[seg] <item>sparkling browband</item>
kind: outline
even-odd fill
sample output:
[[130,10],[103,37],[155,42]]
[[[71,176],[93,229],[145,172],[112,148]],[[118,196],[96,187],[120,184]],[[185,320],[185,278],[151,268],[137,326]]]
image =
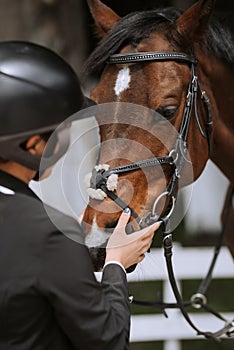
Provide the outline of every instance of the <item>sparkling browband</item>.
[[153,61],[172,60],[176,60],[190,62],[194,64],[197,64],[197,59],[192,55],[187,54],[180,52],[144,52],[140,53],[135,53],[121,54],[117,54],[110,56],[107,62],[109,64],[133,63],[143,62],[144,61]]

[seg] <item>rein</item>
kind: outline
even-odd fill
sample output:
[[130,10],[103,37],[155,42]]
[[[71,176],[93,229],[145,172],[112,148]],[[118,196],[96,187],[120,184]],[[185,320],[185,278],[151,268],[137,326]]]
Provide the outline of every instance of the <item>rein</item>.
[[[195,66],[198,62],[195,56],[179,52],[145,52],[141,53],[116,54],[111,56],[107,63],[110,64],[123,64],[156,61],[175,61],[188,63],[191,67],[191,80],[189,84],[180,128],[173,148],[168,155],[161,157],[156,157],[116,167],[109,170],[93,170],[91,181],[91,187],[95,189],[101,189],[110,198],[123,209],[129,206],[112,191],[108,190],[106,184],[109,176],[113,174],[121,174],[139,170],[145,168],[168,164],[173,168],[173,173],[165,191],[155,199],[152,210],[146,217],[140,218],[136,212],[130,208],[132,217],[136,220],[141,229],[155,222],[162,221],[163,225],[163,237],[164,251],[169,279],[176,301],[176,303],[153,302],[148,302],[135,301],[132,296],[129,300],[136,304],[159,307],[164,313],[166,308],[179,308],[186,320],[195,331],[200,335],[217,340],[221,336],[225,334],[230,337],[234,335],[234,321],[227,321],[219,314],[206,305],[206,300],[205,293],[211,280],[213,271],[221,246],[224,229],[221,233],[220,237],[216,246],[214,256],[207,274],[200,286],[197,293],[192,296],[190,302],[184,302],[178,288],[174,273],[172,261],[172,249],[173,247],[172,234],[170,227],[170,218],[174,210],[178,189],[178,183],[186,163],[191,163],[188,157],[188,136],[190,128],[192,113],[194,111],[196,121],[200,132],[203,137],[207,139],[208,147],[210,153],[212,124],[211,108],[209,99],[205,91],[202,89],[197,75]],[[201,331],[195,326],[186,310],[186,306],[191,306],[198,309],[202,308],[211,313],[225,322],[225,326],[216,332]],[[156,209],[159,202],[163,197],[168,197],[168,204],[165,216],[160,216],[156,213]],[[198,110],[198,93],[200,93],[202,101],[205,107],[206,114],[205,129],[203,128],[200,116]]]
[[[163,240],[164,246],[164,254],[166,261],[167,269],[170,283],[172,288],[176,303],[168,304],[162,302],[160,308],[164,310],[164,316],[165,314],[165,308],[179,308],[181,312],[185,319],[188,323],[197,333],[197,335],[202,335],[208,339],[212,339],[216,341],[220,341],[220,337],[224,335],[230,337],[234,337],[234,320],[228,320],[224,318],[221,314],[217,312],[207,305],[207,299],[205,295],[211,281],[213,272],[218,255],[220,251],[223,238],[224,234],[224,227],[223,227],[216,244],[213,257],[209,268],[206,276],[201,283],[198,289],[197,293],[193,294],[189,302],[184,302],[180,293],[176,280],[172,263],[172,251],[173,245],[172,238],[172,234],[164,231],[164,236]],[[202,309],[212,314],[221,320],[225,322],[225,326],[216,332],[202,331],[194,324],[186,310],[186,306],[191,306],[197,309]],[[142,302],[136,301],[136,304],[140,304],[143,305]]]

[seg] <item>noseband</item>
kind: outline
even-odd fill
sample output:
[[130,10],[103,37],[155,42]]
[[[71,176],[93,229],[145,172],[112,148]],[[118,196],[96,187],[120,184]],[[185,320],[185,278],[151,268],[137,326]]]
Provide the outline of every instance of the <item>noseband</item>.
[[[124,210],[128,205],[123,201],[114,193],[108,190],[106,184],[108,177],[113,174],[122,174],[146,168],[153,167],[160,165],[170,165],[173,169],[173,173],[165,191],[156,198],[151,211],[146,217],[140,218],[136,212],[130,208],[132,217],[137,221],[138,225],[142,228],[160,220],[164,221],[164,223],[168,224],[170,217],[173,212],[175,205],[178,188],[178,182],[183,170],[185,163],[190,163],[188,156],[188,136],[191,122],[191,118],[193,109],[198,127],[202,136],[207,139],[209,149],[210,151],[210,139],[212,123],[210,103],[205,91],[201,87],[195,68],[197,61],[196,57],[192,53],[191,55],[179,52],[145,52],[141,53],[133,53],[112,55],[108,60],[108,64],[121,64],[164,61],[176,61],[180,63],[188,63],[191,67],[191,80],[188,88],[183,115],[177,138],[173,148],[168,155],[161,157],[155,157],[113,168],[106,171],[101,170],[97,172],[96,170],[93,171],[91,183],[94,189],[101,189],[110,198]],[[198,93],[200,93],[201,98],[205,106],[206,113],[205,128],[203,128],[198,111]],[[165,211],[167,213],[162,217],[156,213],[157,204],[163,199],[168,198],[168,206]]]

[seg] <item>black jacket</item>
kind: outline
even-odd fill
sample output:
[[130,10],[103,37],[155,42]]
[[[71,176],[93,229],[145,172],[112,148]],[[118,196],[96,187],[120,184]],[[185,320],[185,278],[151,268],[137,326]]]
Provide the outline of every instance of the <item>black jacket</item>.
[[107,349],[122,350],[128,349],[129,325],[130,315],[126,277],[125,273],[118,265],[112,264],[107,266],[104,270],[102,282],[98,283],[95,278],[92,265],[88,251],[84,245],[69,238],[70,233],[77,236],[79,241],[83,241],[83,233],[76,221],[55,210],[51,209],[58,221],[63,223],[66,233],[61,233],[48,217],[42,203],[24,183],[15,178],[0,171],[0,196],[0,350],[72,350],[76,349],[95,350]]

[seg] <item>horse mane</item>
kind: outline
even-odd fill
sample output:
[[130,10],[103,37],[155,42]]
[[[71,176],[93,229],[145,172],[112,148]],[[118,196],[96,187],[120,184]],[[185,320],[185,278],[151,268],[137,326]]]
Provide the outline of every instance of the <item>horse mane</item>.
[[[104,66],[107,60],[111,55],[116,53],[123,47],[128,44],[135,46],[148,37],[154,31],[159,31],[163,24],[175,21],[182,13],[182,10],[172,7],[158,9],[134,12],[120,19],[120,20],[107,34],[99,43],[95,50],[91,54],[87,60],[83,69],[85,76],[95,71],[100,71]],[[229,23],[227,15],[220,18],[213,15],[209,23],[209,30],[202,43],[203,48],[210,54],[212,54],[230,64],[234,64],[234,40],[233,21],[233,19]],[[174,47],[178,46],[175,39],[172,36],[167,38]]]

